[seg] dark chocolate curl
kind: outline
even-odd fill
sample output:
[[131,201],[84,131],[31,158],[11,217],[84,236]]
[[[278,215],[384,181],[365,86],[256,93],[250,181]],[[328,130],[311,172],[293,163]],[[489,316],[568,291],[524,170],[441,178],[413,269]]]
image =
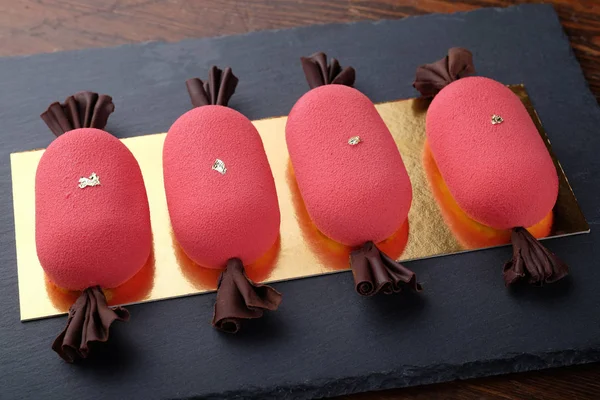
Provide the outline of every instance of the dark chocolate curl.
[[105,296],[100,287],[96,286],[84,290],[80,296],[70,308],[66,327],[53,342],[52,348],[61,358],[70,363],[87,358],[90,353],[90,342],[106,342],[109,337],[109,330],[111,325],[115,320],[122,321],[128,321],[130,316],[128,311],[124,308],[120,307],[108,307]]
[[342,68],[337,59],[333,58],[328,66],[327,62],[327,58],[326,54],[322,52],[318,52],[308,57],[301,57],[302,68],[303,68],[308,84],[311,89],[328,84],[339,84],[349,86],[353,86],[355,79],[355,70],[351,67]]
[[254,283],[246,276],[243,265],[240,259],[234,258],[228,261],[226,269],[222,273],[219,279],[216,302],[214,309],[214,314],[212,323],[215,328],[230,333],[234,333],[238,332],[241,326],[241,322],[246,319],[254,319],[262,317],[265,310],[276,311],[281,301],[282,295],[270,286]]
[[91,128],[104,129],[106,125],[109,115],[116,109],[110,96],[106,95],[100,95],[93,92],[85,91],[80,92],[68,97],[64,103],[55,102],[51,104],[45,112],[40,115],[43,120],[53,133],[57,136],[59,136],[71,130],[81,128]]
[[523,227],[518,227],[513,229],[511,236],[511,240],[513,245],[513,256],[511,260],[505,264],[503,273],[506,287],[518,281],[525,279],[529,283],[537,286],[541,286],[545,283],[553,283],[563,278],[568,275],[568,266],[545,247]]
[[238,83],[238,78],[233,74],[232,69],[227,67],[224,71],[213,65],[209,71],[209,79],[205,82],[197,78],[193,78],[186,81],[187,89],[193,106],[198,107],[208,105],[219,105],[226,106],[234,93]]
[[452,48],[448,50],[448,55],[442,59],[433,63],[420,66],[417,69],[415,82],[412,85],[425,97],[433,97],[446,86],[454,81],[467,76],[475,74],[475,70],[472,58],[472,53],[468,50],[461,48]]
[[350,257],[351,268],[353,272],[357,292],[364,296],[370,296],[381,292],[388,294],[399,292],[406,286],[417,292],[421,292],[422,288],[417,281],[416,274],[379,250],[373,242],[369,241],[359,249],[351,252]]

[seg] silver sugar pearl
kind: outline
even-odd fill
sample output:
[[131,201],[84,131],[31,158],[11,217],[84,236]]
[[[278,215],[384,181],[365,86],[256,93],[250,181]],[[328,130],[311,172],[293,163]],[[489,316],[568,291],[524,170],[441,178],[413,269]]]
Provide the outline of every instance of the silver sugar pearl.
[[500,124],[504,121],[502,117],[498,115],[494,114],[493,116],[492,114],[491,121],[492,125]]
[[83,177],[80,178],[78,182],[78,187],[82,189],[87,187],[89,186],[91,187],[100,185],[100,181],[99,178],[95,172],[93,172],[90,176],[89,178]]
[[360,136],[353,136],[348,140],[348,144],[353,146],[358,144],[362,141],[361,140]]
[[222,174],[223,175],[225,175],[227,171],[227,169],[224,162],[222,160],[218,159],[217,158],[213,164],[212,169]]

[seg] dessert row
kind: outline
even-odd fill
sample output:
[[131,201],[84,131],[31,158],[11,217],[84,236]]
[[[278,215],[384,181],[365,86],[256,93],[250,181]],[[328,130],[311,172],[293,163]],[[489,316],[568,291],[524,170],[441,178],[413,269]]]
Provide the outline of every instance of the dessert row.
[[[35,178],[36,244],[39,261],[49,279],[60,288],[82,292],[69,311],[67,325],[51,347],[69,363],[89,356],[91,342],[106,342],[112,322],[130,318],[125,307],[108,307],[103,289],[117,287],[132,278],[143,267],[153,250],[149,206],[143,177],[136,159],[123,143],[103,130],[114,107],[111,97],[83,91],[51,105],[41,116],[56,137],[41,157]],[[517,96],[502,83],[476,76],[470,51],[453,47],[442,60],[418,67],[414,87],[431,100],[426,117],[426,143],[423,150],[423,162],[432,165],[439,179],[431,183],[434,192],[444,192],[456,207],[454,211],[483,229],[510,230],[514,253],[503,269],[506,286],[521,280],[538,285],[559,280],[568,274],[568,267],[535,239],[550,234],[553,208],[558,196],[558,177],[554,163],[529,114]],[[167,133],[162,152],[165,193],[174,237],[187,256],[201,267],[221,270],[212,325],[225,332],[238,332],[244,319],[260,318],[266,310],[277,310],[282,297],[275,289],[249,280],[243,266],[250,265],[270,249],[279,237],[280,211],[272,172],[257,130],[247,117],[227,106],[239,82],[230,69],[212,67],[207,82],[196,78],[186,82],[193,108],[177,119]],[[412,201],[412,186],[396,143],[370,99],[354,88],[355,70],[318,53],[300,59],[310,90],[295,103],[286,121],[286,140],[294,177],[310,218],[322,234],[353,249],[349,257],[358,293],[365,296],[404,290],[422,291],[415,273],[380,250],[377,245],[405,224]]]

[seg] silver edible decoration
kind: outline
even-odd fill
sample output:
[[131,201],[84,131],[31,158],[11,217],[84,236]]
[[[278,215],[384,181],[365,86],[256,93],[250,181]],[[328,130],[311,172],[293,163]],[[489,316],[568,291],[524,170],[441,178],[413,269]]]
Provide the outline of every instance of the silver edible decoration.
[[227,169],[224,162],[222,160],[218,159],[216,159],[212,167],[212,170],[214,170],[222,174],[223,175],[225,175],[227,171]]
[[492,125],[500,124],[504,121],[502,117],[498,115],[494,114],[493,116],[492,114],[491,121]]
[[360,136],[353,136],[348,140],[348,144],[353,146],[358,144],[362,141],[361,140]]
[[80,177],[78,187],[82,189],[87,187],[89,186],[91,187],[100,185],[100,181],[99,178],[95,172],[93,172],[90,176],[89,178],[84,177]]

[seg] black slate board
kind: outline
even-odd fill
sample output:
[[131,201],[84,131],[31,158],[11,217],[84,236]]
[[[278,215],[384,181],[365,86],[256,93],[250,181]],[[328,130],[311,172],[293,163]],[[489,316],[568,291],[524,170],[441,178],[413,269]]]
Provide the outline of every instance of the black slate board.
[[[482,376],[600,360],[600,271],[596,262],[600,253],[600,237],[595,231],[599,219],[600,161],[599,108],[584,79],[552,7],[540,5],[525,5],[507,9],[485,9],[463,14],[425,16],[401,20],[318,26],[229,37],[185,41],[174,44],[155,43],[0,59],[0,122],[1,242],[0,301],[3,306],[0,318],[0,398],[186,398],[196,396],[210,398],[308,398]],[[115,324],[112,341],[93,361],[78,366],[66,365],[50,349],[51,341],[65,323],[65,318],[20,323],[8,153],[47,146],[52,137],[37,116],[50,102],[85,88],[113,95],[117,109],[107,128],[121,137],[165,131],[189,105],[183,82],[191,76],[204,75],[211,64],[232,65],[241,82],[231,104],[252,119],[285,114],[307,89],[297,57],[322,50],[357,68],[357,86],[376,102],[417,96],[411,85],[416,65],[440,58],[451,45],[473,49],[478,73],[508,83],[525,83],[590,225],[592,234],[546,241],[546,245],[572,265],[572,278],[560,284],[511,292],[504,289],[500,268],[511,252],[507,247],[409,263],[425,284],[425,294],[365,299],[355,295],[350,272],[276,284],[285,297],[281,309],[261,321],[248,324],[239,336],[222,335],[209,326],[215,295],[204,295],[129,307],[134,319],[128,324]]]

